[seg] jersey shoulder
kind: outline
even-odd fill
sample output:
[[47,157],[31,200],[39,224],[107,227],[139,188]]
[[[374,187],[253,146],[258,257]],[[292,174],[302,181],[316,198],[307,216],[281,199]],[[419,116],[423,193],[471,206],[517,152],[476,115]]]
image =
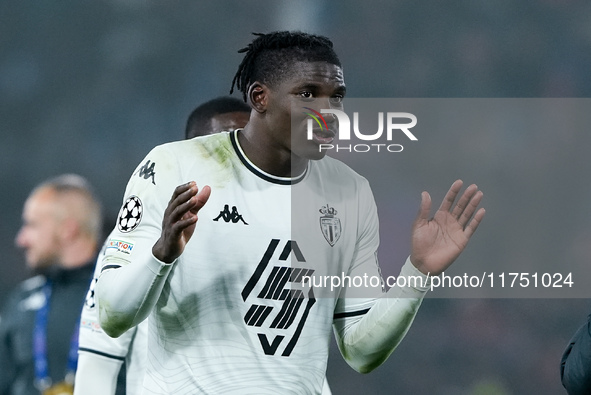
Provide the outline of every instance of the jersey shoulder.
[[231,167],[229,162],[233,161],[236,156],[227,133],[220,133],[213,135],[198,137],[193,139],[170,142],[154,147],[135,168],[130,179],[125,196],[141,194],[147,191],[161,191],[168,200],[175,187],[189,181],[195,180],[199,184],[207,175],[218,174],[225,167]]
[[193,161],[209,161],[213,160],[222,161],[234,152],[229,136],[229,132],[221,132],[215,134],[196,137],[192,139],[176,141],[163,144],[156,147],[152,150],[152,154],[163,155],[170,155],[180,161],[188,157]]
[[330,183],[341,188],[352,188],[357,190],[362,189],[369,188],[369,183],[366,178],[341,161],[331,157],[327,156],[320,160],[312,162],[312,171],[317,173],[317,176],[320,177],[323,183]]

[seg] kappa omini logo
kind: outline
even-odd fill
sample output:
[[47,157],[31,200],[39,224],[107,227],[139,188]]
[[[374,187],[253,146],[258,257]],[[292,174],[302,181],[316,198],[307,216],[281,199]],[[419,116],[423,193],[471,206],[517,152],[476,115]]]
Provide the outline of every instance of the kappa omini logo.
[[342,231],[340,219],[336,217],[337,211],[335,208],[331,207],[327,204],[327,205],[322,207],[319,211],[323,215],[320,219],[320,227],[323,235],[328,243],[333,247],[339,239]]
[[139,197],[135,196],[130,196],[125,202],[122,207],[119,213],[117,224],[118,228],[121,232],[126,233],[130,232],[136,228],[140,224],[143,213],[143,208],[142,203]]
[[249,225],[244,219],[242,215],[238,213],[236,206],[232,206],[232,211],[230,211],[228,204],[224,204],[224,209],[220,211],[219,215],[212,220],[217,222],[219,219],[223,219],[227,223],[231,222],[233,223],[237,223],[240,221],[242,221],[244,225]]
[[153,185],[156,185],[155,180],[155,162],[150,162],[152,161],[148,160],[146,162],[134,175],[139,173],[139,177],[147,180],[148,179],[150,178]]

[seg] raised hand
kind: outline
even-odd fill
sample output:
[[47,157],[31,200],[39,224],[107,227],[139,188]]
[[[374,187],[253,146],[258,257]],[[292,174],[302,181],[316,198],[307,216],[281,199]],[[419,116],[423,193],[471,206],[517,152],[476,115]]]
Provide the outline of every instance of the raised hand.
[[465,248],[470,238],[476,230],[483,218],[485,213],[484,207],[477,210],[484,194],[473,184],[468,187],[461,196],[457,203],[453,206],[455,200],[461,189],[463,184],[462,180],[456,180],[445,196],[439,208],[432,219],[428,219],[431,207],[431,198],[427,192],[422,192],[421,203],[417,217],[413,225],[412,232],[411,262],[424,274],[437,275],[447,269]]
[[200,192],[194,181],[181,185],[176,188],[168,205],[164,213],[161,236],[153,247],[152,252],[154,256],[162,262],[171,263],[182,254],[187,243],[193,235],[198,217],[197,216],[198,211],[202,208],[209,198],[211,190],[209,186],[203,187]]

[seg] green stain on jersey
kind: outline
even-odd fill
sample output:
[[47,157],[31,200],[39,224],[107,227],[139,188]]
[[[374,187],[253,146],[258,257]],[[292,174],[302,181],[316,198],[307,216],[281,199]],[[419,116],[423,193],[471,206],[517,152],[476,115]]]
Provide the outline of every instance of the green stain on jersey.
[[211,185],[219,188],[224,187],[227,182],[233,179],[241,178],[240,166],[236,166],[235,162],[239,160],[236,155],[229,139],[228,135],[224,133],[220,133],[211,138],[206,139],[198,144],[199,155],[203,157],[208,165],[208,170],[214,177],[216,181],[216,185]]
[[226,145],[222,144],[218,144],[217,146],[213,147],[212,155],[218,163],[229,166],[231,164],[226,162],[231,162],[231,156],[234,154],[228,150]]

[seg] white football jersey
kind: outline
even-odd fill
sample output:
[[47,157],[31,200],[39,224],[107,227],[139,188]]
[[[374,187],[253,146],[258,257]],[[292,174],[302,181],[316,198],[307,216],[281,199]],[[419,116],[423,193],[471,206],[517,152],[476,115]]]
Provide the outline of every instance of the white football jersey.
[[[305,173],[295,178],[279,178],[263,172],[247,159],[237,141],[237,131],[164,144],[152,150],[134,172],[128,184],[116,228],[110,237],[113,247],[106,250],[103,265],[104,271],[114,272],[125,265],[148,265],[152,247],[160,236],[163,214],[176,186],[195,180],[199,188],[209,184],[212,191],[209,200],[200,211],[194,234],[180,257],[174,263],[149,319],[148,363],[143,392],[153,394],[320,394],[323,386],[333,319],[363,316],[383,290],[375,253],[379,244],[377,211],[368,182],[342,163],[329,157],[310,162]],[[363,277],[380,279],[368,287],[355,280]],[[351,279],[337,286],[328,276]],[[130,284],[125,293],[147,292]]]

